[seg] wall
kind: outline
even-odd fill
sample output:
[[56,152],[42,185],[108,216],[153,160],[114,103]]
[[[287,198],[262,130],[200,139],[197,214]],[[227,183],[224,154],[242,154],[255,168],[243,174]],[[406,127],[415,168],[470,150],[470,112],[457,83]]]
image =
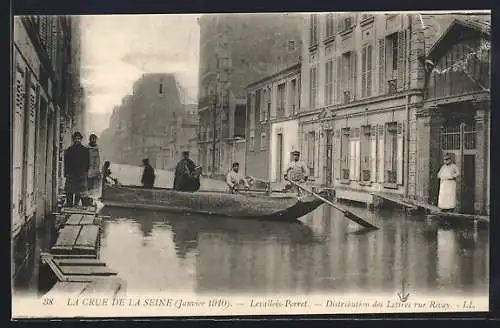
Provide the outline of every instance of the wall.
[[284,172],[278,172],[277,169],[278,154],[277,153],[277,134],[281,133],[283,137],[283,148],[282,157],[283,161],[282,166],[283,170],[289,165],[291,157],[291,152],[299,149],[298,136],[298,119],[294,119],[294,120],[272,123],[271,144],[271,149],[272,150],[270,157],[271,181],[274,182],[278,179],[278,175],[282,176]]

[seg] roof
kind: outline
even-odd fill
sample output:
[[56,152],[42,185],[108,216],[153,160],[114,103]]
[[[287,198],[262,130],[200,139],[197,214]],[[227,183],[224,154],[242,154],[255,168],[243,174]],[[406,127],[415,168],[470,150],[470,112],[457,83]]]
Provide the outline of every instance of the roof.
[[248,89],[254,87],[258,85],[266,82],[270,82],[274,79],[282,75],[295,71],[300,74],[301,63],[300,62],[295,64],[268,76],[265,77],[257,81],[251,83],[247,85],[246,89]]
[[483,34],[490,35],[491,31],[491,15],[487,14],[447,14],[443,15],[433,14],[421,14],[419,17],[421,21],[425,38],[425,50],[426,56],[429,56],[432,51],[433,53],[445,39],[449,36],[451,31],[460,26],[466,27],[477,31]]

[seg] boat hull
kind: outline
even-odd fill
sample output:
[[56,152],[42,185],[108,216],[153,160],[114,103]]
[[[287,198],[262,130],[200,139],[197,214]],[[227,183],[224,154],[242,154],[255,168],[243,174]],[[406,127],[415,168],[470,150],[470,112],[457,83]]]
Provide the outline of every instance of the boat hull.
[[322,202],[310,196],[298,198],[292,194],[274,193],[267,195],[260,193],[229,193],[208,191],[182,192],[160,188],[148,189],[138,186],[118,186],[106,186],[103,190],[102,201],[105,206],[124,207],[129,208],[210,215],[222,217],[261,219],[272,220],[293,221],[307,214],[320,206]]

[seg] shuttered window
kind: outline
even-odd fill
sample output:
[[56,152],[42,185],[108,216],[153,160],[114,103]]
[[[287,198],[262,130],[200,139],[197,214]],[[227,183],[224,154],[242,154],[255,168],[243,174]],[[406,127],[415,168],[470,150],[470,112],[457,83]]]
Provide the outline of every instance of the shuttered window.
[[25,153],[25,168],[26,166],[25,183],[26,211],[26,215],[31,215],[35,210],[35,202],[36,200],[34,188],[35,165],[36,120],[38,101],[37,92],[34,86],[30,87],[28,110],[26,121],[27,143],[27,147]]
[[369,140],[370,144],[370,158],[369,162],[370,166],[370,181],[372,182],[376,182],[377,180],[377,176],[376,178],[377,172],[377,136],[376,132],[377,132],[376,126],[371,126],[370,129],[370,136]]
[[260,144],[260,150],[264,150],[267,149],[267,136],[265,132],[263,132],[261,133]]
[[316,14],[312,14],[310,17],[310,46],[312,47],[317,45],[318,43],[318,15]]
[[342,68],[343,57],[339,56],[336,60],[336,69],[335,90],[335,104],[340,104],[343,102],[343,98],[342,93],[343,93],[342,89],[343,85],[342,81],[343,67]]
[[406,52],[406,32],[405,30],[399,31],[397,35],[398,39],[397,46],[397,60],[398,64],[397,73],[397,88],[399,91],[405,89],[406,65],[406,61],[407,57]]
[[368,45],[363,47],[362,54],[362,68],[361,72],[362,86],[361,84],[362,92],[362,97],[371,97],[372,85],[372,45]]
[[341,137],[340,130],[336,130],[334,133],[334,140],[333,155],[333,159],[334,179],[339,180],[341,175],[341,169],[340,165],[341,161]]
[[326,16],[326,38],[328,39],[334,37],[335,32],[334,25],[334,14],[330,13],[329,12]]

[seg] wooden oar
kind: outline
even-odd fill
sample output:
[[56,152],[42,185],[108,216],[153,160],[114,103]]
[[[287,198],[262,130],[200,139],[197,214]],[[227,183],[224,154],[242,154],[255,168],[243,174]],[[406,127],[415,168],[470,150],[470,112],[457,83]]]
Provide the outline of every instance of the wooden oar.
[[379,228],[360,217],[349,211],[338,206],[330,201],[315,193],[311,190],[295,182],[288,179],[284,179],[287,181],[309,193],[313,195],[325,203],[329,205],[342,212],[343,212],[344,216],[352,221],[357,223],[362,226],[366,228],[375,229],[379,229]]

